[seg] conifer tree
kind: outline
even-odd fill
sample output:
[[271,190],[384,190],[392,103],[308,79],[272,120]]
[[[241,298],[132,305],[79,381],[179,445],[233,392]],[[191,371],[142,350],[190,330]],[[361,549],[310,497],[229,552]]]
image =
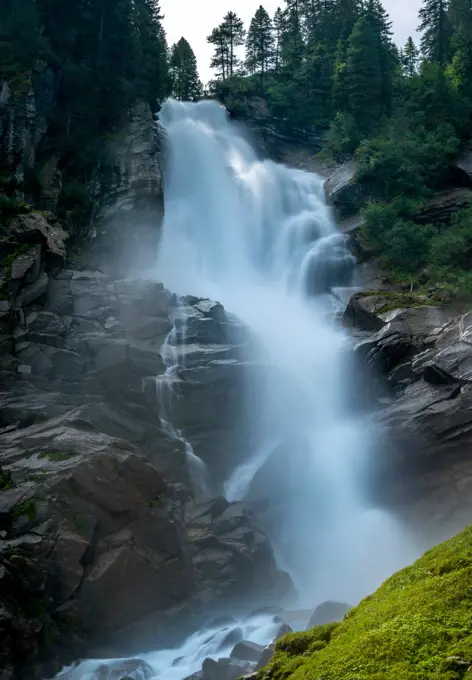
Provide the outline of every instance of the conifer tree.
[[175,98],[184,101],[193,100],[201,96],[203,88],[198,75],[197,62],[195,55],[190,45],[186,39],[182,37],[172,48],[170,62],[170,75],[172,82],[172,93]]
[[215,69],[217,78],[225,81],[229,75],[228,68],[228,55],[229,53],[227,40],[222,25],[220,25],[212,30],[211,34],[207,37],[207,41],[214,46],[214,51],[212,59],[210,63],[211,68]]
[[363,10],[363,14],[370,24],[377,40],[380,59],[380,63],[382,79],[382,103],[383,111],[389,113],[391,109],[393,84],[393,75],[398,63],[398,52],[392,41],[392,23],[388,14],[382,4],[381,0],[366,0]]
[[368,19],[364,16],[357,21],[349,39],[346,64],[345,79],[349,110],[357,124],[361,134],[366,134],[374,130],[379,123],[382,111],[382,74],[378,41],[376,34]]
[[450,45],[450,25],[448,13],[448,0],[423,0],[423,4],[419,12],[420,24],[418,30],[423,33],[421,41],[421,50],[424,57],[430,61],[437,61],[442,67],[448,61],[450,54],[449,43]]
[[274,45],[274,39],[272,29],[272,22],[268,13],[261,5],[257,10],[252,20],[247,34],[246,45],[246,66],[251,74],[260,73],[262,86],[264,85],[264,78],[266,74],[272,67],[275,52]]
[[402,55],[401,60],[402,64],[403,72],[406,77],[411,78],[418,74],[418,65],[419,57],[418,50],[411,36],[407,40],[407,41],[402,51]]
[[291,74],[292,78],[299,70],[302,62],[304,50],[304,44],[302,34],[302,28],[300,6],[300,0],[285,0],[287,6],[285,12],[285,25],[282,40],[282,59],[284,71],[286,75]]
[[237,48],[244,45],[245,35],[245,29],[242,21],[234,12],[230,11],[225,16],[222,23],[212,31],[212,33],[208,36],[207,41],[215,46],[214,54],[211,63],[212,68],[216,69],[218,77],[224,80],[235,75],[240,64],[240,61],[237,54]]
[[222,29],[227,41],[228,67],[228,77],[232,77],[236,72],[240,64],[240,61],[237,55],[237,48],[244,45],[245,35],[245,29],[242,21],[234,12],[230,11],[225,15],[222,25]]
[[282,70],[282,46],[285,27],[285,18],[284,13],[280,7],[278,7],[275,12],[273,19],[274,43],[274,69],[277,74]]
[[451,43],[453,50],[452,70],[458,85],[459,90],[472,96],[472,0],[450,0],[450,19],[453,31]]

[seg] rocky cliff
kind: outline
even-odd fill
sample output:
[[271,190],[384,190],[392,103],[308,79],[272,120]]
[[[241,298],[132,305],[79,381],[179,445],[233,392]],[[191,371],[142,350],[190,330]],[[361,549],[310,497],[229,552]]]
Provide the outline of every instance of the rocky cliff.
[[[200,404],[217,404],[217,391],[237,393],[238,356],[241,333],[219,305],[195,299],[185,301],[192,309],[185,368],[177,379],[183,386],[182,399],[178,399],[177,421],[215,465],[213,500],[196,502],[192,474],[184,443],[166,433],[156,383],[164,371],[163,344],[171,327],[176,298],[155,282],[111,279],[99,271],[64,269],[48,274],[38,287],[42,273],[29,267],[14,301],[2,301],[2,356],[0,405],[1,473],[0,510],[0,584],[2,652],[1,664],[15,677],[23,677],[26,665],[34,663],[34,675],[41,678],[59,668],[61,663],[98,644],[125,643],[128,650],[163,644],[191,623],[243,596],[264,603],[283,596],[291,588],[287,576],[277,571],[269,543],[241,503],[229,503],[218,496],[218,469],[223,477],[225,452],[214,429]],[[24,254],[12,262],[12,273],[19,271]]]

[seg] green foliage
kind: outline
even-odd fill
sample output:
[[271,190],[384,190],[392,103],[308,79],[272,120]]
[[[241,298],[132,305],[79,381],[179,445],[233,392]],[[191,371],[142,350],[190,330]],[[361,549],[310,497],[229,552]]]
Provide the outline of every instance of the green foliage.
[[222,23],[211,32],[207,39],[208,42],[214,46],[214,54],[211,63],[212,68],[216,69],[218,77],[224,80],[232,77],[237,74],[240,65],[240,61],[238,57],[237,48],[244,44],[245,34],[244,26],[242,21],[233,11],[229,11],[225,16]]
[[246,40],[246,67],[252,75],[260,74],[261,82],[261,86],[264,87],[264,80],[265,76],[272,66],[275,52],[272,22],[268,13],[261,5],[257,10],[250,24]]
[[19,519],[21,517],[26,517],[30,521],[34,521],[37,516],[37,511],[36,502],[32,499],[27,501],[26,501],[19,504],[14,507],[11,513],[13,520]]
[[203,88],[198,75],[197,62],[195,55],[189,43],[182,37],[172,48],[170,62],[170,75],[172,83],[172,93],[175,98],[184,101],[197,99],[202,94]]
[[472,665],[472,590],[470,586],[472,575],[472,528],[468,528],[456,537],[428,552],[412,566],[399,572],[384,583],[376,593],[368,597],[345,617],[343,622],[334,626],[324,647],[312,648],[319,635],[323,636],[325,627],[304,633],[296,633],[292,647],[288,636],[278,643],[275,657],[266,669],[260,671],[258,677],[276,680],[288,679],[297,680],[316,679],[333,680],[460,680],[466,677],[468,667]]
[[448,0],[424,0],[419,12],[420,22],[418,30],[422,32],[421,47],[423,55],[429,60],[444,66],[450,54],[450,40],[451,30],[448,12]]

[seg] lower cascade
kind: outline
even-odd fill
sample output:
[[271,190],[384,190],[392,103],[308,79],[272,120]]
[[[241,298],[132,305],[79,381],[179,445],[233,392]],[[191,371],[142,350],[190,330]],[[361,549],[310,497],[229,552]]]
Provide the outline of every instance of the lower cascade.
[[[383,439],[366,410],[355,403],[362,394],[353,369],[348,335],[341,329],[338,314],[345,290],[354,287],[357,268],[343,237],[336,229],[320,177],[259,158],[246,137],[217,102],[182,103],[169,99],[163,106],[159,118],[166,137],[165,218],[154,276],[182,300],[189,295],[217,301],[246,327],[255,355],[248,357],[245,383],[247,406],[237,426],[247,432],[246,445],[238,452],[237,461],[224,480],[215,480],[184,431],[172,423],[173,383],[185,358],[180,350],[187,333],[186,304],[178,304],[162,354],[166,369],[156,385],[162,426],[169,434],[184,444],[195,498],[208,499],[217,487],[229,501],[243,501],[258,512],[257,519],[269,536],[279,566],[290,574],[297,594],[291,608],[308,609],[328,600],[355,604],[416,554],[405,530],[392,515],[370,502],[366,490],[369,471]],[[229,656],[228,627],[222,624],[196,633],[179,648],[140,655],[144,667],[131,668],[131,676],[180,680],[200,670],[204,659]],[[277,634],[278,618],[262,614],[233,622],[243,639],[266,646]],[[93,678],[104,663],[112,670],[114,661],[86,661],[65,674],[74,680]]]

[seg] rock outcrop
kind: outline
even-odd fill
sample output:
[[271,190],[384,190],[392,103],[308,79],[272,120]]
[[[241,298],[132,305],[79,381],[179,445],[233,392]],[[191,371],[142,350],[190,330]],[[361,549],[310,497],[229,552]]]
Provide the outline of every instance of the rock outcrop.
[[[375,315],[370,308],[367,325],[363,317],[356,316],[353,321],[371,331],[354,343],[354,351],[361,362],[380,380],[383,387],[376,417],[384,429],[382,454],[374,462],[379,475],[374,485],[378,498],[394,507],[414,526],[420,527],[425,544],[448,536],[470,523],[472,508],[470,497],[472,470],[467,454],[471,444],[470,409],[472,394],[470,387],[472,376],[472,319],[470,314],[453,318],[447,310],[427,306],[410,309],[397,309]],[[374,316],[384,325],[376,333],[371,321]],[[350,303],[350,309],[358,307],[360,297],[356,296]]]
[[[241,503],[229,503],[218,496],[218,483],[237,458],[226,459],[228,431],[238,399],[238,382],[244,371],[245,330],[218,304],[196,298],[185,299],[190,322],[177,350],[185,360],[175,378],[173,418],[205,461],[215,466],[211,501],[196,503],[191,469],[184,439],[172,436],[162,423],[163,414],[156,383],[166,370],[164,345],[175,320],[177,298],[153,281],[113,280],[101,272],[69,269],[48,272],[40,295],[23,295],[33,285],[27,278],[38,274],[35,252],[28,252],[13,260],[9,277],[20,284],[16,295],[1,303],[0,438],[2,475],[0,482],[0,603],[4,606],[0,634],[10,641],[2,650],[2,663],[17,675],[26,664],[34,664],[36,677],[45,677],[82,653],[83,645],[114,642],[131,653],[144,644],[154,648],[185,632],[186,624],[244,594],[268,603],[290,589],[289,577],[277,571],[268,541]],[[18,579],[25,570],[32,578]]]
[[130,110],[128,115],[107,145],[104,154],[106,171],[101,178],[97,193],[97,201],[93,219],[93,246],[87,252],[87,258],[91,261],[98,261],[103,270],[127,275],[133,267],[135,272],[147,268],[152,268],[155,263],[163,209],[162,179],[160,166],[161,152],[160,138],[155,118],[148,103],[138,101]]

